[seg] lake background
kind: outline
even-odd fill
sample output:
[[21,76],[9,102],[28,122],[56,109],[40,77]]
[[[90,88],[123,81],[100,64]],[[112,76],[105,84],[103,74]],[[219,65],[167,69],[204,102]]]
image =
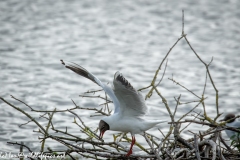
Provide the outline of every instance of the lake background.
[[[211,74],[219,93],[219,112],[233,112],[239,114],[240,110],[240,5],[240,1],[233,0],[210,1],[206,0],[198,1],[155,1],[140,0],[136,1],[84,0],[80,1],[74,0],[49,1],[45,0],[32,1],[28,0],[8,0],[0,2],[0,96],[28,112],[44,125],[46,120],[38,118],[40,114],[32,112],[24,105],[12,99],[10,94],[39,110],[65,109],[74,107],[71,101],[72,98],[80,107],[96,107],[103,102],[96,99],[80,98],[79,95],[86,91],[99,88],[98,86],[68,70],[60,63],[60,59],[77,63],[86,68],[104,82],[111,82],[114,74],[118,69],[136,89],[149,86],[156,70],[169,49],[181,35],[182,23],[182,10],[185,10],[185,32],[192,46],[204,61],[208,63],[213,59],[210,69]],[[173,78],[198,95],[202,94],[205,78],[205,68],[190,49],[185,41],[181,40],[169,55],[167,70],[163,80],[157,88],[168,101],[169,105],[173,111],[176,104],[174,98],[182,94],[181,103],[198,99],[167,79]],[[16,152],[15,147],[6,144],[7,141],[20,142],[22,141],[39,152],[40,145],[38,138],[39,134],[31,131],[39,129],[32,123],[19,127],[18,125],[30,120],[0,100],[0,152]],[[146,102],[149,107],[149,118],[171,120],[160,98],[155,93]],[[73,122],[73,116],[69,113],[56,113],[53,118],[56,128],[64,130],[68,125],[68,131],[73,134],[81,136],[79,129]],[[208,81],[206,92],[206,103],[207,111],[212,118],[216,115],[215,98],[215,91]],[[94,112],[75,110],[90,128],[95,129],[98,125],[99,117],[88,117]],[[195,103],[178,106],[176,120],[196,105]],[[198,131],[200,125],[190,125],[182,135],[186,138],[193,137],[187,130]],[[162,136],[157,129],[153,128],[148,132],[161,138]],[[159,125],[160,129],[166,134],[169,126],[167,123]],[[104,141],[112,141],[112,131],[105,134]],[[54,149],[63,147],[55,142],[48,143]],[[145,140],[141,136],[137,136],[137,141],[144,144]],[[158,81],[162,75],[163,69],[158,76]],[[202,108],[198,107],[196,111],[201,112]],[[143,95],[145,96],[148,90],[144,90]],[[190,115],[187,119],[193,119]]]

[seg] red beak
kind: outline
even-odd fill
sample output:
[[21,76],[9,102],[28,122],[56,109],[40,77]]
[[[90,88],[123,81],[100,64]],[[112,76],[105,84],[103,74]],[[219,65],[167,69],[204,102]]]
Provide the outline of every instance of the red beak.
[[100,133],[100,137],[99,135],[100,139],[102,139],[105,131],[101,132]]

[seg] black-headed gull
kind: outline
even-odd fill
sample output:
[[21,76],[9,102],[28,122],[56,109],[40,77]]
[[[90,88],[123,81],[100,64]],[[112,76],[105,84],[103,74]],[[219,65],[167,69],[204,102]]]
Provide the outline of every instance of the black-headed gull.
[[[240,121],[236,120],[238,119],[234,119],[232,118],[235,118],[235,115],[233,113],[229,113],[224,117],[225,118],[219,121],[228,121],[229,119],[230,121],[226,123],[226,127],[227,126],[235,128],[240,128]],[[239,133],[229,130],[225,130],[226,133],[228,137],[232,139],[233,140],[235,140],[240,141],[240,137]],[[230,120],[231,119],[233,119],[234,120]]]
[[132,148],[135,142],[135,134],[143,134],[147,130],[153,127],[158,123],[167,122],[160,120],[147,120],[142,117],[146,114],[147,109],[144,99],[140,92],[133,88],[133,86],[125,79],[121,73],[117,71],[114,76],[112,88],[103,83],[95,76],[82,67],[74,63],[70,63],[66,64],[61,60],[63,65],[65,65],[65,67],[82,76],[89,79],[103,88],[103,89],[109,96],[113,102],[115,107],[114,112],[111,116],[107,116],[102,118],[99,123],[100,134],[100,138],[102,138],[105,131],[108,130],[126,132],[124,133],[130,132],[132,136],[132,142],[129,150],[126,156],[132,155]]

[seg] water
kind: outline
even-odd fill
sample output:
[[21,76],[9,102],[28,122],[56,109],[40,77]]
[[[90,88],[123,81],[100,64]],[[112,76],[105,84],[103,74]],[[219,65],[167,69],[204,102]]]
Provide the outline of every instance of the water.
[[[185,31],[191,44],[204,61],[208,63],[214,58],[209,70],[219,91],[219,105],[220,112],[230,112],[239,113],[240,99],[240,55],[239,50],[240,34],[240,2],[236,0],[208,1],[173,1],[112,1],[108,0],[92,1],[63,1],[26,1],[9,0],[0,2],[0,96],[34,116],[41,124],[45,125],[46,121],[38,118],[40,114],[32,112],[24,105],[10,98],[11,94],[38,110],[66,109],[74,107],[71,98],[79,105],[83,107],[95,107],[102,102],[95,99],[84,99],[77,96],[90,89],[99,89],[99,87],[91,82],[76,75],[63,67],[60,63],[60,59],[75,62],[83,66],[100,78],[104,82],[111,82],[114,74],[117,70],[121,71],[134,87],[138,89],[149,85],[157,68],[169,49],[181,35],[182,19],[182,9],[185,9]],[[168,57],[168,66],[164,79],[158,88],[167,100],[172,111],[176,104],[174,97],[182,96],[181,101],[186,102],[198,99],[167,79],[172,77],[186,87],[201,97],[203,89],[206,71],[204,67],[189,48],[185,41],[180,41]],[[38,133],[31,131],[39,129],[32,123],[21,127],[17,126],[30,120],[0,100],[0,136],[1,152],[12,151],[14,147],[6,144],[7,141],[22,141],[39,152]],[[153,119],[166,119],[170,121],[168,113],[159,97],[155,93],[147,102],[150,109],[149,116]],[[81,135],[78,127],[72,123],[74,117],[69,113],[56,113],[53,119],[57,128],[64,130],[67,125],[72,134]],[[210,83],[208,82],[205,96],[208,97],[206,101],[207,111],[210,117],[216,116],[215,93]],[[99,117],[90,118],[89,115],[94,113],[87,111],[76,111],[90,128],[95,129],[98,124]],[[176,120],[196,105],[194,104],[186,104],[178,107]],[[112,132],[106,132],[105,141],[112,141]],[[168,123],[159,126],[165,134],[168,130]],[[50,147],[55,149],[63,147],[52,141]],[[161,136],[156,128],[148,131],[155,135]],[[192,125],[187,129],[197,131],[200,126]],[[187,138],[192,136],[186,130],[182,135]],[[138,136],[137,141],[145,143],[144,139]],[[158,81],[163,73],[162,70],[158,77]],[[203,110],[199,106],[198,111]],[[148,92],[144,91],[144,95]]]

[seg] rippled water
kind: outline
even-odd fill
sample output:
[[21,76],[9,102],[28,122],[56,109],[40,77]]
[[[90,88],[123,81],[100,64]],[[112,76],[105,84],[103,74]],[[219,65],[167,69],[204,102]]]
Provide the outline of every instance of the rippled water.
[[[219,91],[219,100],[220,112],[232,112],[239,113],[240,109],[240,49],[239,45],[240,41],[240,2],[235,0],[207,1],[171,1],[112,1],[108,0],[92,1],[88,0],[82,1],[47,1],[8,0],[0,2],[0,96],[26,111],[30,112],[29,108],[10,98],[10,94],[22,100],[36,109],[43,110],[64,109],[74,107],[71,101],[72,98],[81,107],[96,107],[101,101],[79,98],[79,94],[90,89],[99,89],[99,87],[91,82],[76,75],[63,67],[60,63],[60,59],[75,62],[83,66],[100,78],[104,82],[111,82],[114,74],[117,70],[121,71],[134,87],[138,89],[149,85],[157,68],[169,49],[181,35],[182,19],[182,9],[185,9],[185,31],[191,44],[204,61],[208,63],[214,57],[210,69],[212,76]],[[205,77],[205,69],[190,49],[185,41],[180,41],[168,58],[168,67],[163,81],[158,88],[168,101],[172,111],[176,105],[173,98],[182,95],[181,102],[195,100],[197,99],[167,79],[172,77],[186,87],[198,94],[202,94]],[[26,144],[36,149],[40,146],[37,140],[38,134],[31,131],[39,129],[32,123],[19,128],[18,125],[27,122],[28,118],[4,103],[0,100],[0,141],[1,151],[12,151],[13,147],[6,144],[7,141],[22,141]],[[155,94],[147,102],[150,109],[150,116],[154,119],[169,119],[168,114],[160,98]],[[59,129],[63,129],[67,126],[72,134],[80,134],[78,127],[72,123],[73,115],[59,113],[54,115],[54,121]],[[210,83],[207,83],[206,98],[207,111],[212,118],[216,115],[214,91]],[[99,117],[89,118],[90,112],[86,111],[75,111],[85,120],[87,125],[94,129],[97,127]],[[195,104],[179,105],[176,118],[181,116],[195,106]],[[159,127],[166,133],[168,129],[168,124],[163,124]],[[107,132],[105,139],[111,142],[112,132]],[[149,131],[153,134],[160,135],[156,128]],[[198,126],[191,125],[188,130],[197,130]],[[53,148],[62,148],[55,143],[50,143]],[[38,119],[40,114],[30,113]],[[183,132],[186,137],[191,136],[188,132]],[[136,140],[144,142],[140,136]],[[159,77],[163,74],[161,70]],[[39,121],[44,124],[43,120]]]

